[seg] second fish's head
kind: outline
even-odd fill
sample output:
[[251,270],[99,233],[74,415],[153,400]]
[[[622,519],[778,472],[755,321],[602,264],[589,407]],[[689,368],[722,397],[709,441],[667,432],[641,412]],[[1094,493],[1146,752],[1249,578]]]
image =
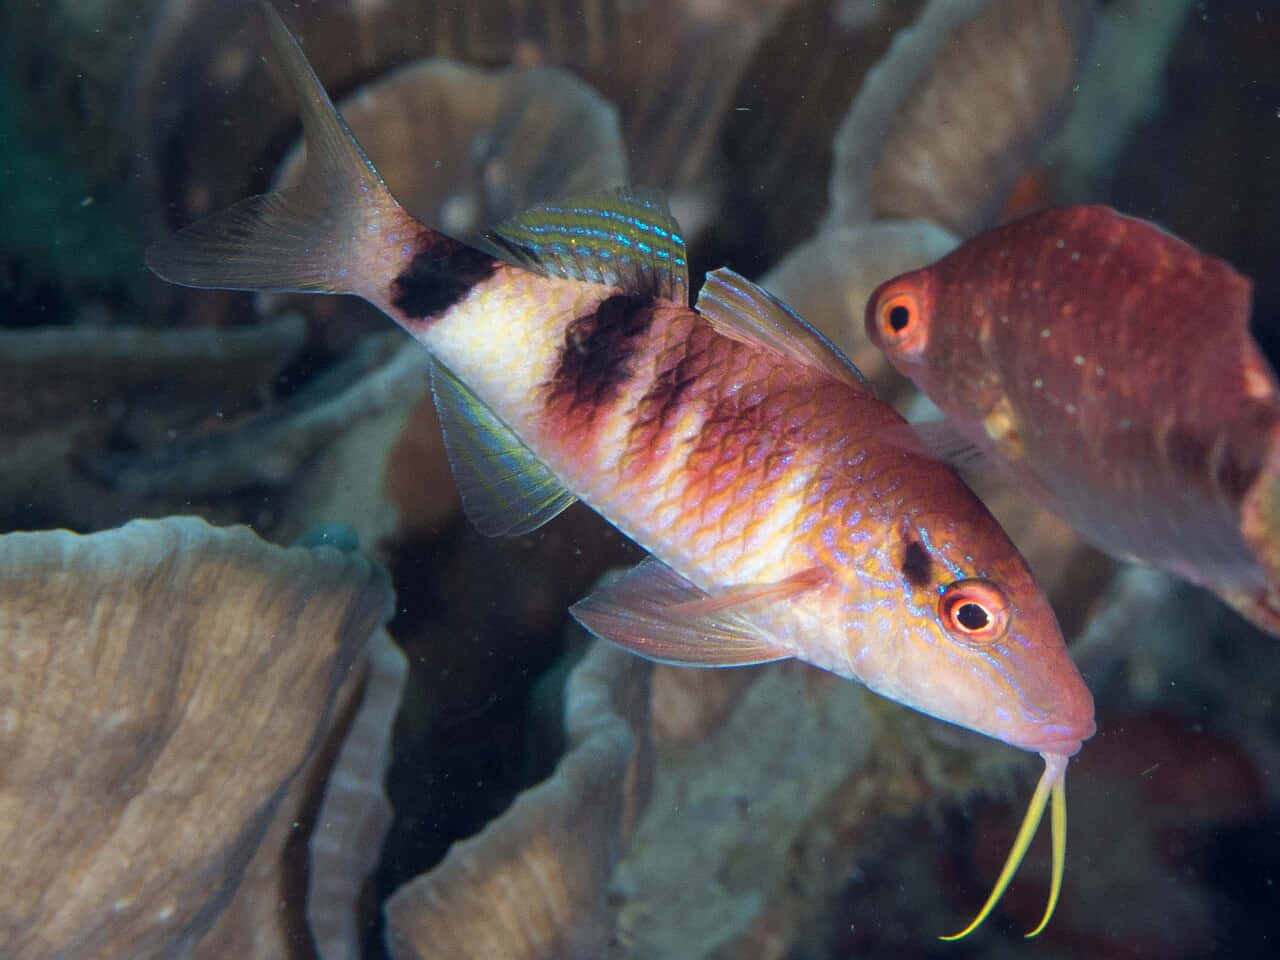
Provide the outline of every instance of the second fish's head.
[[[958,411],[978,411],[992,408],[1003,388],[997,368],[987,361],[981,348],[975,350],[974,337],[981,338],[981,321],[969,314],[962,321],[940,322],[939,313],[946,309],[954,311],[956,303],[965,301],[967,293],[980,304],[979,291],[957,290],[942,285],[935,265],[907,273],[881,284],[868,299],[865,322],[868,337],[898,371],[908,377],[951,417]],[[964,421],[955,424],[963,433]]]

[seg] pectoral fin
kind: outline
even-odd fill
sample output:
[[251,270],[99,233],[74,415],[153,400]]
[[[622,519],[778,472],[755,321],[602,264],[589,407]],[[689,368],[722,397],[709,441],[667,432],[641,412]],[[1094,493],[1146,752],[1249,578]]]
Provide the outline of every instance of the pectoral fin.
[[740,666],[786,659],[794,653],[763,634],[746,614],[762,604],[785,601],[826,583],[829,574],[818,567],[774,583],[741,585],[713,593],[704,592],[663,564],[650,558],[572,606],[573,615],[591,632],[648,659],[675,665],[707,667]]
[[877,435],[891,445],[927,458],[941,461],[957,469],[977,468],[992,472],[994,468],[977,445],[962,435],[949,420],[930,420],[912,423],[894,423],[881,428]]

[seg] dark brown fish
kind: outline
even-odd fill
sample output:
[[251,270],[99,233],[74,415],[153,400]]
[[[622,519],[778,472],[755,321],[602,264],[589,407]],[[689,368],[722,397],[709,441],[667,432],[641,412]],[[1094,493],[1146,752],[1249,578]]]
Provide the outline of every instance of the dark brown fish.
[[955,432],[1006,468],[1043,503],[1067,519],[1086,539],[1117,557],[1144,561],[1210,589],[1262,628],[1280,635],[1280,567],[1274,546],[1280,466],[1277,380],[1249,332],[1252,284],[1222,260],[1206,255],[1153,225],[1096,205],[1047,210],[984,233],[935,264],[882,284],[867,304],[867,328],[872,340],[945,412]]

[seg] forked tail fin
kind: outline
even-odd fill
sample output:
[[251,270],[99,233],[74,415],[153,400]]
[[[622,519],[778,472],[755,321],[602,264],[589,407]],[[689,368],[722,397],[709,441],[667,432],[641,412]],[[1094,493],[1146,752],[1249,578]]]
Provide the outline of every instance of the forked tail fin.
[[423,228],[400,208],[331,102],[297,42],[272,6],[264,1],[259,4],[268,23],[272,45],[300,107],[306,143],[306,164],[302,183],[278,192],[252,197],[196,223],[151,246],[145,255],[148,267],[168,282],[192,287],[366,294],[391,265],[383,262],[388,247],[396,247]]

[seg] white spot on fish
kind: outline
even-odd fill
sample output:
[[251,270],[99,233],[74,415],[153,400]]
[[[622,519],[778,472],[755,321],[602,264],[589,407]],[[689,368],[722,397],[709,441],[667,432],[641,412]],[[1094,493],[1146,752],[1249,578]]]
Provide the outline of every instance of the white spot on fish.
[[1079,251],[1073,251],[1071,255],[1071,261],[1076,262],[1080,261],[1081,255]]
[[1077,406],[1073,403],[1067,403],[1065,406],[1065,410],[1068,415],[1075,415],[1077,412]]
[[1056,247],[1059,249],[1063,249],[1065,246],[1065,241],[1062,239],[1058,239],[1056,242]]
[[1050,337],[1051,333],[1050,329],[1047,327],[1041,329],[1040,334],[1041,339],[1047,339]]
[[1076,354],[1073,359],[1074,364],[1078,366],[1083,366],[1085,361],[1082,355]]
[[1037,377],[1032,380],[1032,385],[1034,389],[1038,390],[1042,388],[1044,384],[1043,378]]

